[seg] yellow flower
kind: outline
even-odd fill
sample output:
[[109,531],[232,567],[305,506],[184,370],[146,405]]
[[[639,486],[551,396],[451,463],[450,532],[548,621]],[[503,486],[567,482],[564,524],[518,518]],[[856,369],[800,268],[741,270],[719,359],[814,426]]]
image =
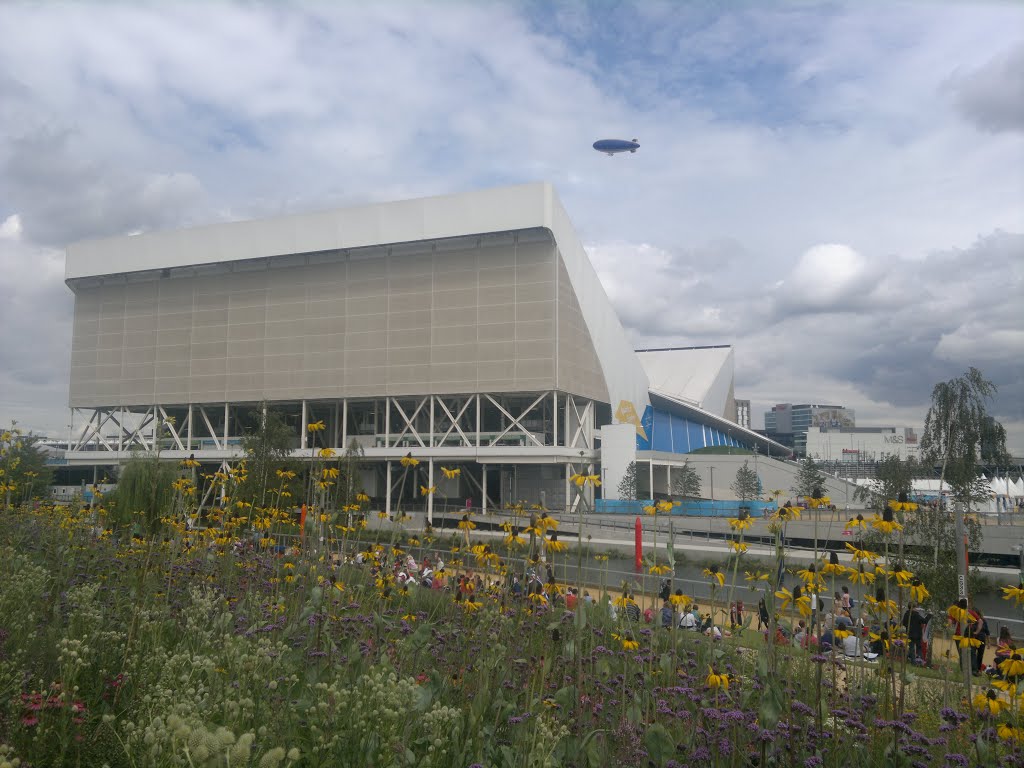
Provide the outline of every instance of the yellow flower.
[[566,550],[567,546],[565,543],[557,540],[557,531],[552,530],[550,534],[550,538],[544,540],[545,549],[550,552],[562,552]]
[[726,519],[732,530],[736,531],[749,529],[753,523],[753,518],[748,517],[746,518],[734,518]]
[[609,554],[598,554],[594,555],[594,559],[599,562],[607,562],[609,558]]
[[624,650],[637,650],[639,647],[639,643],[626,637],[620,635],[616,633],[611,633],[612,639],[621,643]]
[[402,620],[409,622],[415,622],[418,618],[412,614],[406,614],[401,617]]
[[891,576],[895,577],[898,586],[903,587],[911,586],[914,581],[919,581],[914,578],[914,574],[908,570],[907,570],[898,562],[889,573]]
[[725,578],[724,574],[720,572],[717,565],[711,565],[710,567],[703,570],[703,575],[713,581],[717,582],[719,587],[723,587]]
[[840,641],[852,635],[852,631],[836,628],[838,629],[833,630],[833,635],[836,640]]
[[745,572],[745,580],[751,582],[762,581],[766,582],[770,580],[771,576],[765,572]]
[[692,600],[689,596],[681,594],[672,594],[669,598],[670,603],[674,606],[683,606],[691,604]]
[[442,473],[446,479],[453,479],[461,475],[461,468],[448,468],[443,466],[439,469],[441,469]]
[[920,579],[915,578],[911,581],[910,588],[910,592],[911,598],[914,602],[921,603],[925,602],[930,596],[930,594]]
[[796,607],[802,616],[807,617],[811,615],[810,600],[807,596],[800,594],[800,588],[796,587],[792,593],[788,589],[784,588],[774,593],[776,598],[780,599],[779,610],[785,611],[792,603]]
[[324,447],[319,452],[319,456],[322,458],[331,458],[336,456],[336,452],[332,448]]
[[990,689],[986,692],[977,694],[973,700],[973,704],[976,709],[981,712],[987,712],[994,716],[1009,706],[1007,702],[999,698],[995,690]]
[[858,569],[850,569],[849,578],[852,583],[866,585],[875,583],[875,574],[869,571],[865,571],[863,563],[859,563]]
[[915,511],[918,507],[917,503],[902,501],[888,500],[888,508],[895,512],[904,512]]
[[971,636],[953,635],[953,639],[961,649],[973,647],[980,647],[982,644],[981,640]]
[[181,466],[184,468],[195,468],[200,466],[200,462],[195,459],[193,454],[188,457],[181,462]]
[[436,486],[425,486],[421,485],[421,495],[425,496],[432,495],[436,492],[437,488]]
[[1024,730],[1011,726],[1006,723],[1000,723],[997,728],[997,734],[999,738],[1009,741],[1015,741],[1019,742],[1024,740]]
[[745,552],[749,549],[749,545],[745,542],[741,542],[729,540],[728,544],[729,548],[734,552],[740,554]]
[[471,600],[467,599],[462,602],[464,609],[468,612],[474,612],[478,610],[482,607],[483,603],[481,602],[475,602]]
[[411,452],[402,457],[400,463],[402,467],[407,468],[415,467],[419,464],[419,460],[412,457]]
[[709,667],[709,674],[706,679],[706,684],[708,688],[715,689],[721,688],[728,691],[729,685],[729,678],[727,674],[723,673],[716,673],[712,667]]
[[666,565],[661,565],[655,564],[649,568],[649,573],[657,575],[663,575],[668,574],[672,572],[672,568]]
[[862,514],[858,514],[855,518],[851,518],[847,523],[846,526],[848,529],[857,528],[866,528],[867,524],[865,519]]
[[780,507],[772,516],[773,518],[785,521],[796,519],[799,519],[801,515],[801,511],[799,507],[793,506],[788,507]]
[[557,529],[559,524],[558,521],[551,517],[550,518],[545,511],[537,520],[536,526],[540,534],[541,534],[548,529]]
[[370,501],[370,497],[366,494],[361,492],[356,494],[356,501],[360,503],[366,503]]
[[894,520],[892,511],[887,509],[881,516],[877,515],[873,516],[870,522],[871,526],[882,533],[887,535],[897,531],[903,530],[903,526]]
[[872,642],[881,642],[883,646],[887,651],[890,647],[890,642],[887,633],[884,632],[880,633],[869,632],[869,637]]
[[464,530],[472,530],[476,528],[476,524],[469,520],[468,515],[463,515],[463,517],[458,524],[458,528]]
[[340,469],[333,467],[327,467],[322,470],[322,477],[325,479],[337,479],[340,474]]
[[819,578],[814,563],[810,563],[807,568],[798,570],[796,575],[808,586],[812,586],[818,582]]
[[846,574],[849,569],[838,562],[838,558],[834,552],[832,554],[835,558],[835,562],[829,561],[822,566],[821,572],[823,576],[842,576]]
[[596,474],[587,475],[576,473],[569,478],[578,488],[588,484],[595,486],[601,486],[600,476]]
[[546,605],[548,601],[545,595],[539,592],[536,592],[529,595],[530,600],[540,605]]
[[830,497],[809,497],[806,499],[809,506],[815,509],[828,506],[831,502]]
[[308,432],[313,433],[319,432],[325,430],[326,428],[324,421],[321,420],[307,424],[307,428]]
[[635,601],[627,596],[623,595],[623,596],[617,598],[613,601],[613,605],[619,608],[624,608],[630,605],[636,605]]
[[878,555],[868,550],[862,550],[849,543],[845,543],[846,549],[852,553],[853,560],[857,562],[869,562],[873,563],[878,559]]
[[967,610],[956,605],[953,605],[948,608],[947,613],[950,619],[959,624],[964,624],[968,618],[969,615]]
[[1024,586],[1004,586],[1002,589],[1004,593],[1003,599],[1015,601],[1017,605],[1024,604]]
[[679,506],[681,502],[677,502],[666,500],[660,500],[655,505],[658,511],[662,513],[666,513],[670,512],[675,506]]
[[651,515],[655,515],[658,511],[656,507],[652,505],[646,505],[641,508],[646,514]]
[[1017,687],[1017,683],[1011,683],[1004,679],[991,679],[991,685],[1001,691],[1007,693],[1012,697],[1016,695]]
[[1024,674],[1024,660],[1019,654],[1015,653],[1008,658],[1000,662],[998,666],[1003,675],[1007,677],[1016,677]]

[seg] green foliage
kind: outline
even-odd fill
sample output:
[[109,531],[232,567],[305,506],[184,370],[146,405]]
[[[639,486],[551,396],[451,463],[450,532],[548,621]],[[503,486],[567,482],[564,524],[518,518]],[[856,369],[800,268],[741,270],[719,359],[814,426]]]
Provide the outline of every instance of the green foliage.
[[337,486],[337,503],[342,506],[356,504],[356,496],[363,491],[360,470],[364,454],[363,448],[354,438],[345,450],[339,461],[340,473]]
[[[550,608],[511,596],[494,570],[477,570],[491,583],[459,603],[448,593],[417,587],[401,590],[389,575],[392,569],[323,560],[210,541],[206,537],[126,542],[96,536],[91,516],[80,509],[20,509],[9,514],[0,530],[0,691],[0,762],[145,768],[320,768],[486,766],[509,768],[665,767],[701,749],[704,768],[734,768],[756,754],[761,765],[830,765],[853,749],[858,767],[892,766],[892,722],[913,711],[919,763],[938,766],[947,752],[967,753],[980,730],[1015,722],[1013,712],[983,719],[951,718],[939,738],[939,708],[954,700],[937,677],[931,690],[907,675],[900,698],[891,697],[893,662],[831,664],[818,650],[771,644],[747,630],[715,643],[699,633],[643,629],[645,625],[610,616],[605,594],[568,616],[552,590]],[[772,622],[792,623],[770,589],[765,596]],[[857,738],[849,749],[819,736],[825,726]],[[728,672],[728,688],[713,686],[707,675]]]
[[819,498],[824,496],[825,475],[818,467],[812,457],[806,457],[801,464],[794,478],[794,485],[791,490],[800,496]]
[[293,447],[297,447],[294,430],[287,424],[280,413],[267,409],[264,402],[259,409],[266,414],[257,427],[242,437],[241,443],[246,459],[247,477],[234,494],[237,499],[246,501],[257,506],[265,506],[268,492],[277,485],[276,470],[288,468],[290,453]]
[[887,454],[877,463],[876,476],[868,485],[859,486],[854,493],[854,501],[865,503],[877,510],[883,510],[889,500],[907,500],[912,493],[914,479],[925,477],[929,474],[924,466],[914,457],[903,459],[894,454]]
[[637,466],[635,461],[631,461],[626,468],[623,477],[620,481],[617,488],[619,499],[627,501],[633,501],[637,500],[638,492]]
[[742,501],[748,501],[758,497],[760,484],[756,472],[750,468],[746,460],[741,468],[737,469],[736,478],[730,487],[734,494]]
[[679,468],[673,468],[672,475],[673,489],[673,493],[684,499],[700,498],[702,494],[702,482],[699,474],[695,468],[688,463],[684,463],[683,467]]
[[[906,564],[928,587],[935,605],[943,608],[955,603],[958,597],[956,558],[957,546],[954,514],[950,505],[924,504],[915,511],[904,515],[904,538],[907,544],[905,555]],[[980,548],[982,540],[981,526],[975,518],[969,517],[964,520],[969,549],[976,550]],[[969,587],[973,590],[978,576],[977,569],[972,569],[969,579]]]
[[984,436],[987,450],[991,456],[1005,454],[1005,429],[989,420],[986,405],[998,390],[991,381],[985,379],[978,369],[971,367],[961,376],[935,385],[932,394],[932,403],[927,413],[921,443],[922,454],[934,462],[946,463],[958,459],[976,459]]
[[107,522],[110,527],[129,535],[155,533],[160,529],[160,519],[169,514],[174,500],[173,482],[177,479],[176,467],[154,455],[135,456],[120,470],[115,491],[107,496],[103,505],[107,513]]
[[24,434],[17,426],[17,422],[12,422],[11,427],[0,432],[0,496],[5,506],[35,498],[45,496],[52,479],[53,472],[46,464],[46,454],[38,445],[39,437],[31,434]]

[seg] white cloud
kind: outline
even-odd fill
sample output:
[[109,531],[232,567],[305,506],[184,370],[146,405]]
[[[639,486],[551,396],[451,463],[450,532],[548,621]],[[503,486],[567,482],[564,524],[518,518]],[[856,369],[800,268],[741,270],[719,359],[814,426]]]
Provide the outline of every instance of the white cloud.
[[[78,238],[428,194],[541,178],[554,182],[637,343],[735,343],[739,392],[760,400],[848,400],[861,412],[922,413],[931,384],[978,358],[1010,394],[1024,377],[1015,361],[994,357],[992,339],[1017,345],[1022,248],[1017,233],[1024,233],[1024,136],[1014,128],[1022,8],[1006,5],[893,3],[880,8],[851,2],[728,8],[637,3],[630,25],[611,24],[593,7],[447,4],[65,4],[0,6],[0,258],[14,290],[0,318],[20,336],[0,345],[0,419],[37,413],[35,424],[60,431],[64,420],[70,294],[61,282],[59,246]],[[608,158],[589,149],[602,136],[640,137],[639,153]],[[1008,423],[1024,424],[1017,397],[998,401]]]

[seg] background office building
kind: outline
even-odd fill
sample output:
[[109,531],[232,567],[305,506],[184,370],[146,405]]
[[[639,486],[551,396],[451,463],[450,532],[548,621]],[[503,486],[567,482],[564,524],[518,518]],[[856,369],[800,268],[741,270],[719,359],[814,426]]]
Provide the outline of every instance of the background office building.
[[806,455],[806,433],[812,427],[841,428],[855,427],[855,414],[853,410],[838,405],[798,404],[783,403],[773,406],[771,410],[765,412],[765,435],[772,439],[793,449],[797,455]]
[[815,426],[808,429],[805,435],[805,445],[806,455],[818,461],[851,463],[860,462],[876,462],[888,456],[896,456],[902,459],[917,458],[919,454],[919,432],[913,428],[905,427],[829,427]]

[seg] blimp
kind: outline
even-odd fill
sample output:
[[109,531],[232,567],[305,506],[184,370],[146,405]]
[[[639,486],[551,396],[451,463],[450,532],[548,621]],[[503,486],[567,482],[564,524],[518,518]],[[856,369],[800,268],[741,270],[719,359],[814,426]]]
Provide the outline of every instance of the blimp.
[[627,152],[633,153],[639,148],[639,144],[635,138],[629,141],[620,139],[604,139],[594,142],[593,147],[597,151],[605,153],[610,156],[618,153]]

